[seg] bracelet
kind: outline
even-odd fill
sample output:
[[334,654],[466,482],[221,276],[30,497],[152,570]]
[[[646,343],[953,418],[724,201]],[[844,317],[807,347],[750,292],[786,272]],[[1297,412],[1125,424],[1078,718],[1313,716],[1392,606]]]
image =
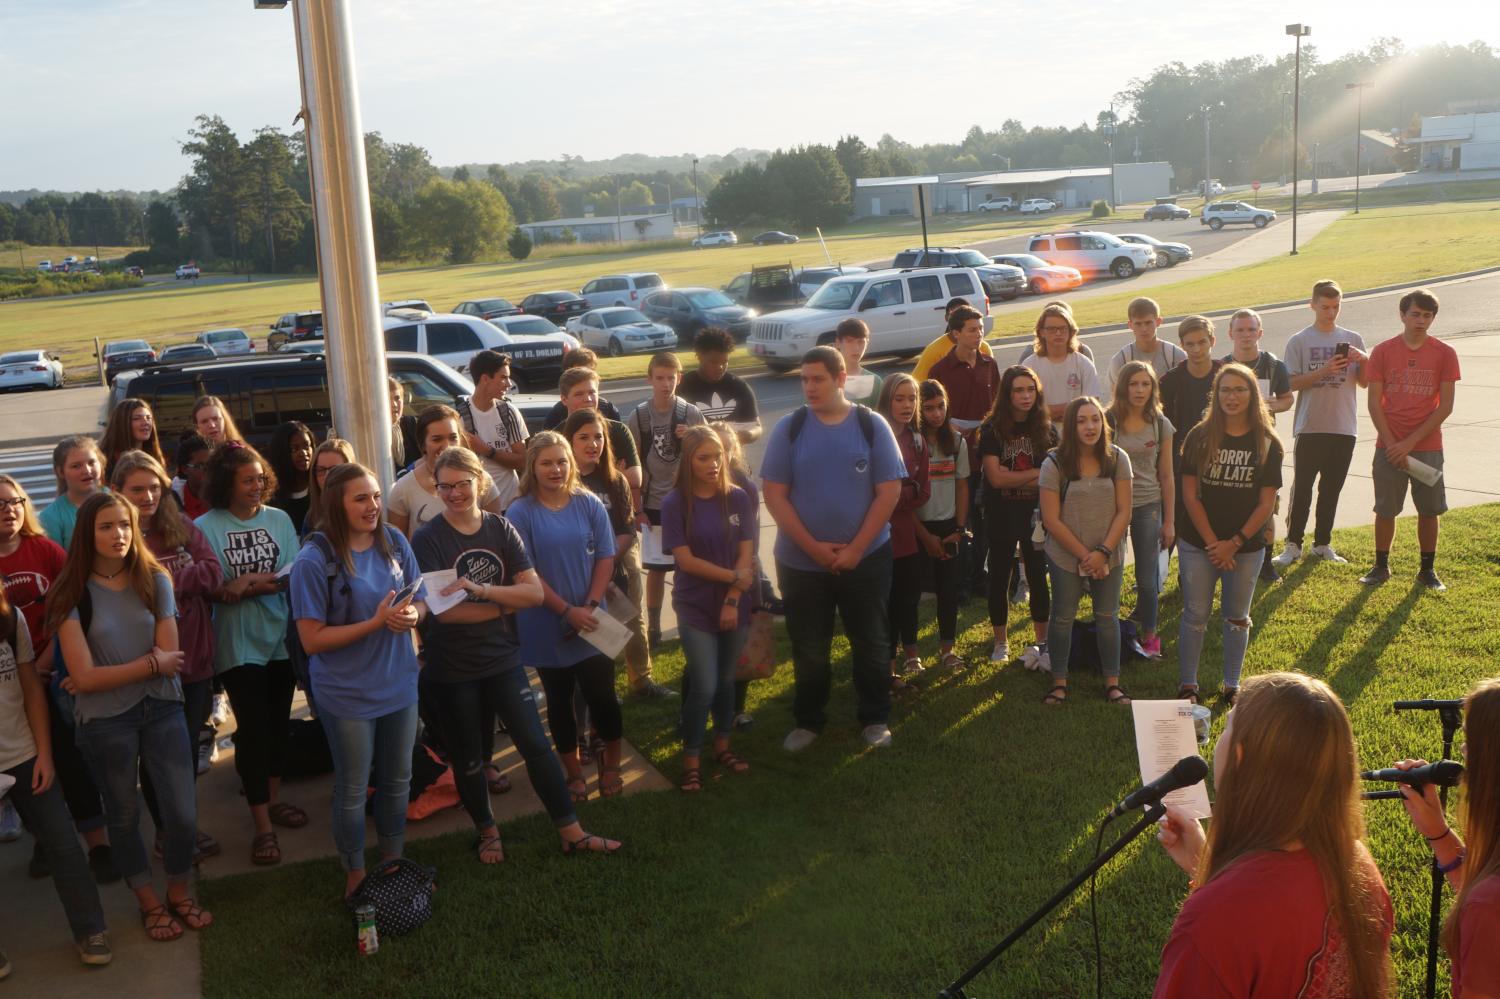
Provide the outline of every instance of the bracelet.
[[564,607],[561,613],[562,617],[566,618],[570,611],[575,608],[571,605],[565,603]]
[[1451,873],[1463,864],[1465,857],[1465,853],[1461,850],[1454,859],[1447,864],[1435,863],[1436,871],[1445,874]]
[[1444,831],[1435,837],[1428,837],[1424,835],[1424,839],[1428,842],[1433,843],[1440,841],[1450,835],[1452,832],[1451,828],[1445,827]]
[[154,653],[147,653],[147,662],[149,673],[151,677],[156,677],[160,675],[160,668],[159,661]]
[[1248,540],[1241,531],[1236,531],[1230,540],[1237,542],[1238,547],[1243,548],[1248,542]]
[[724,604],[730,607],[739,607],[739,599],[735,597],[726,597]]
[[1105,555],[1107,559],[1111,559],[1113,555],[1113,551],[1105,545],[1100,544],[1093,547],[1091,551],[1101,553]]

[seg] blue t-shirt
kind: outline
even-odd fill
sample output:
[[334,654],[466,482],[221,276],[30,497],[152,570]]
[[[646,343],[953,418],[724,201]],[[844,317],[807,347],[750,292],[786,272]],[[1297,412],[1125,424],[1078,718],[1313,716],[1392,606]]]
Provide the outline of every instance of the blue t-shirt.
[[[318,710],[338,719],[369,720],[406,708],[417,701],[418,663],[410,633],[396,633],[383,627],[346,646],[309,657],[309,669]],[[373,545],[365,551],[352,553],[353,574],[342,568],[333,578],[333,587],[348,586],[348,592],[337,599],[337,619],[330,621],[328,564],[316,544],[307,544],[297,555],[291,574],[291,608],[295,620],[311,619],[334,625],[352,624],[369,619],[386,596],[421,575],[409,542],[397,531],[388,531],[393,558],[384,558]],[[425,587],[419,587],[414,600],[426,599]]]
[[[769,437],[761,469],[763,481],[788,485],[790,501],[804,527],[820,542],[847,543],[856,536],[874,499],[876,485],[905,478],[906,468],[893,433],[883,419],[873,418],[873,446],[867,443],[856,411],[852,406],[842,422],[829,426],[809,411],[796,442],[790,440],[791,413],[779,421]],[[787,536],[778,532],[774,550],[777,561],[803,571],[825,571]],[[876,550],[890,539],[889,525],[884,523],[868,549]]]
[[46,534],[66,550],[70,547],[71,538],[77,521],[78,509],[63,492],[39,513],[39,522]]
[[[520,497],[506,510],[506,518],[516,528],[539,576],[558,595],[572,606],[586,606],[595,563],[615,555],[614,535],[603,502],[586,490],[573,494],[569,503],[559,511],[550,510],[531,495]],[[544,606],[519,610],[516,615],[520,633],[522,663],[538,668],[571,666],[600,652],[578,635],[564,637],[573,627]]]
[[[735,568],[740,543],[747,541],[756,543],[756,519],[749,492],[732,485],[726,500],[693,498],[689,505],[681,489],[674,489],[663,499],[662,514],[663,548],[669,552],[686,545],[693,555],[721,568]],[[674,573],[672,600],[679,622],[707,632],[718,632],[720,610],[731,586],[680,570]],[[752,600],[748,593],[739,603],[739,627],[748,627]]]
[[[298,533],[287,513],[274,507],[264,506],[249,520],[240,520],[226,509],[211,509],[196,520],[223,568],[223,582],[251,573],[275,573],[292,563],[299,549]],[[241,664],[261,665],[289,657],[284,643],[288,609],[282,593],[272,593],[214,605],[215,653],[215,672],[221,674]]]

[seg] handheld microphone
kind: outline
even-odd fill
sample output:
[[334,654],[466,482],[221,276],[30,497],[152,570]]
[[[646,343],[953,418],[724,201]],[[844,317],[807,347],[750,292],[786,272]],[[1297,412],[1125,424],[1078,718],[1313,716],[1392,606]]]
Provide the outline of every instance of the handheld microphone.
[[1361,779],[1369,781],[1379,781],[1399,783],[1419,787],[1430,784],[1440,787],[1452,787],[1458,784],[1464,772],[1464,766],[1456,761],[1442,760],[1405,771],[1395,768],[1361,772]]
[[1170,792],[1196,784],[1204,779],[1208,772],[1208,763],[1201,757],[1195,755],[1180,759],[1172,768],[1155,780],[1135,790],[1113,808],[1108,816],[1112,819],[1145,805],[1155,804]]
[[1462,699],[1439,700],[1435,699],[1424,699],[1420,700],[1403,700],[1394,702],[1393,707],[1395,711],[1412,710],[1442,710],[1461,709],[1464,703]]

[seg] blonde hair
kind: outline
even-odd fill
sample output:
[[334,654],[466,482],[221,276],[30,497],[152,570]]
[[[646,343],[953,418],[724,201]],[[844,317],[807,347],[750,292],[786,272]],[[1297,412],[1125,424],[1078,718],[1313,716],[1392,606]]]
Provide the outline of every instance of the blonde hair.
[[436,487],[438,473],[447,468],[453,468],[473,476],[473,484],[471,492],[476,508],[489,480],[477,455],[465,446],[450,446],[442,451],[434,461],[433,471],[434,487]]
[[197,432],[197,416],[201,410],[212,406],[218,409],[223,421],[223,439],[209,442],[216,446],[229,441],[236,441],[243,442],[244,438],[231,415],[227,406],[219,397],[212,395],[205,395],[196,400],[190,412],[190,417]]
[[1054,301],[1046,304],[1038,315],[1034,328],[1033,352],[1039,357],[1044,359],[1048,358],[1046,342],[1041,329],[1049,317],[1055,317],[1063,320],[1070,328],[1070,336],[1067,345],[1067,352],[1071,354],[1079,352],[1079,326],[1070,307],[1066,303]]
[[718,475],[714,486],[715,492],[726,520],[728,516],[728,497],[731,484],[729,478],[729,462],[723,458],[726,451],[724,444],[716,430],[706,425],[696,425],[688,428],[681,440],[680,449],[680,458],[676,474],[675,488],[682,496],[685,517],[690,518],[692,506],[696,499],[694,492],[695,483],[693,459],[697,453],[707,447],[716,447],[722,452]]
[[35,537],[46,537],[46,532],[42,527],[29,494],[17,479],[7,473],[0,473],[0,485],[8,487],[20,497],[25,500],[21,507],[21,523],[17,533],[20,538]]
[[91,450],[98,459],[101,477],[105,474],[105,457],[97,442],[91,437],[84,435],[74,435],[63,438],[54,446],[52,460],[58,493],[65,496],[68,490],[63,471],[72,452],[76,450]]
[[885,376],[877,404],[877,411],[891,425],[893,432],[899,433],[902,428],[894,424],[891,409],[896,391],[900,388],[909,387],[914,395],[915,406],[912,418],[905,427],[918,437],[922,437],[921,422],[921,390],[916,380],[910,374],[902,372]]
[[178,505],[171,488],[171,481],[164,468],[152,455],[140,450],[129,450],[118,456],[110,481],[112,489],[123,496],[123,487],[130,475],[143,472],[153,475],[162,489],[156,512],[153,516],[152,527],[161,534],[162,539],[167,548],[177,548],[186,545],[190,535],[185,515]]
[[585,489],[578,477],[577,465],[572,453],[571,444],[560,434],[553,431],[542,431],[528,438],[523,474],[520,483],[520,494],[524,496],[534,495],[536,491],[535,465],[542,450],[552,447],[559,447],[563,452],[567,461],[568,473],[564,491],[570,494],[576,494]]

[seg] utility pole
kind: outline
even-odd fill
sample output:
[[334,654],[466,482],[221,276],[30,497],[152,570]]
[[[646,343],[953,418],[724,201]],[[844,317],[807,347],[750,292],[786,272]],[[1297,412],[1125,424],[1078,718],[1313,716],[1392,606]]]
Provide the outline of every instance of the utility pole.
[[1357,111],[1354,153],[1354,172],[1356,181],[1354,207],[1354,213],[1359,214],[1362,139],[1362,98],[1364,90],[1373,85],[1369,82],[1346,83],[1346,90],[1355,90],[1357,94]]
[[701,198],[699,194],[697,175],[698,158],[694,157],[692,161],[692,178],[694,194],[694,211],[697,224],[699,239],[703,234],[703,214]]
[[1113,102],[1111,100],[1108,120],[1106,125],[1109,151],[1111,189],[1110,194],[1110,205],[1112,212],[1118,208],[1117,184],[1116,180],[1114,143],[1117,133],[1117,129]]
[[1203,109],[1204,131],[1204,170],[1203,193],[1205,208],[1209,202],[1211,195],[1211,131],[1210,108],[1206,105]]
[[[1291,255],[1297,255],[1298,177],[1298,157],[1300,106],[1300,48],[1301,38],[1311,35],[1311,26],[1299,23],[1285,25],[1285,33],[1296,38],[1295,48],[1293,114],[1292,172],[1293,179],[1292,196],[1292,242]],[[1313,173],[1316,182],[1316,168]]]

